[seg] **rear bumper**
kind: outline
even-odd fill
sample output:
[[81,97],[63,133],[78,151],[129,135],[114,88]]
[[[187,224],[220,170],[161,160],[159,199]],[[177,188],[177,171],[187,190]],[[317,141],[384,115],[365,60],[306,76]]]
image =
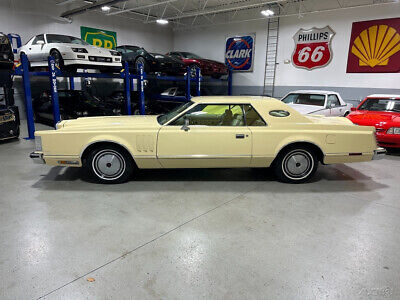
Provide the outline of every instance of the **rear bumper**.
[[374,154],[372,159],[374,160],[378,160],[383,158],[386,154],[387,150],[383,148],[379,148],[375,150],[374,149]]
[[43,154],[41,153],[35,152],[31,152],[29,156],[30,156],[30,157],[33,161],[34,163],[41,164],[45,164],[45,160],[43,158]]

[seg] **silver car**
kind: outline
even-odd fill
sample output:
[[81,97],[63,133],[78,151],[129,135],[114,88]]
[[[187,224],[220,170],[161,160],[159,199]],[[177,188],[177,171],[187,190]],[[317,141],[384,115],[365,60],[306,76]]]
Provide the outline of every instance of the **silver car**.
[[19,50],[19,54],[23,53],[26,54],[30,62],[31,67],[43,67],[48,66],[48,56],[50,55],[55,58],[56,63],[61,69],[65,67],[97,69],[107,69],[111,68],[116,70],[122,68],[121,55],[118,51],[97,47],[89,44],[82,39],[71,36],[55,34],[40,34],[32,38],[23,46]]

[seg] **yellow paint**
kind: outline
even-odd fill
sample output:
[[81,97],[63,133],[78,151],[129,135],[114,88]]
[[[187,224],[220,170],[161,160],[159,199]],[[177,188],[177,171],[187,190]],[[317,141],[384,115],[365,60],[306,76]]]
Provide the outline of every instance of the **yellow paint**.
[[[371,160],[376,144],[374,127],[360,126],[353,125],[348,119],[340,117],[304,116],[282,102],[272,98],[243,96],[220,96],[216,97],[193,97],[194,104],[183,113],[188,111],[198,104],[251,104],[266,122],[268,126],[191,126],[189,131],[182,130],[180,126],[160,125],[157,120],[157,116],[121,116],[81,118],[59,122],[58,130],[36,131],[35,136],[41,136],[44,159],[48,165],[57,165],[57,161],[78,161],[80,167],[82,154],[87,147],[93,143],[106,141],[121,145],[129,151],[139,168],[185,168],[238,167],[268,167],[281,149],[290,144],[298,142],[308,142],[322,149],[325,163],[345,163]],[[287,117],[273,117],[268,114],[272,110],[287,110],[291,114]],[[349,153],[361,152],[363,156],[349,156]],[[245,134],[245,139],[237,139],[236,134]]]
[[376,66],[384,66],[389,64],[389,58],[400,51],[400,34],[393,28],[386,25],[375,25],[361,32],[359,36],[355,39],[351,50],[353,54],[359,58],[359,66],[368,66],[373,68]]

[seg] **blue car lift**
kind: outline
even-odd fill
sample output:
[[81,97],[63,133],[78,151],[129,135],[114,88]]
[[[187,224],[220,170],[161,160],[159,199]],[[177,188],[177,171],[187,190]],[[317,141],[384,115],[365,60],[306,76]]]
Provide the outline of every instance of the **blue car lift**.
[[[72,91],[74,88],[74,77],[87,78],[115,78],[124,80],[124,89],[126,102],[127,114],[131,116],[131,92],[134,86],[134,79],[137,79],[137,87],[139,94],[139,110],[141,115],[145,115],[145,105],[144,82],[147,78],[153,78],[158,80],[179,81],[186,81],[186,96],[182,97],[169,97],[170,100],[183,102],[190,101],[191,96],[190,91],[192,81],[196,82],[196,95],[200,96],[201,92],[200,90],[202,78],[200,74],[200,69],[196,69],[196,77],[191,78],[189,69],[184,77],[168,76],[150,76],[145,73],[142,65],[138,66],[137,74],[130,74],[127,61],[120,73],[110,74],[98,73],[78,72],[71,74],[63,72],[56,66],[54,58],[50,56],[48,58],[48,71],[37,71],[33,72],[29,71],[29,62],[26,55],[22,54],[20,58],[21,62],[14,70],[14,75],[22,76],[27,119],[28,135],[27,139],[34,139],[35,126],[34,122],[31,90],[30,77],[37,76],[48,77],[50,81],[50,88],[53,107],[54,127],[60,120],[60,115],[57,78],[69,78],[69,86]],[[232,71],[228,72],[228,95],[232,95]],[[168,96],[163,96],[163,100],[167,100]],[[212,79],[218,81],[219,79]]]

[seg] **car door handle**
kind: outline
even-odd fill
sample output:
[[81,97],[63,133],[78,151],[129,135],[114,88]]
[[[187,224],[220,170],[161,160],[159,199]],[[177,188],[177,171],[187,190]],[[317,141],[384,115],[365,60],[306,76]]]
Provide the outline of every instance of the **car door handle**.
[[236,134],[236,139],[244,139],[245,137],[245,135],[243,134]]

